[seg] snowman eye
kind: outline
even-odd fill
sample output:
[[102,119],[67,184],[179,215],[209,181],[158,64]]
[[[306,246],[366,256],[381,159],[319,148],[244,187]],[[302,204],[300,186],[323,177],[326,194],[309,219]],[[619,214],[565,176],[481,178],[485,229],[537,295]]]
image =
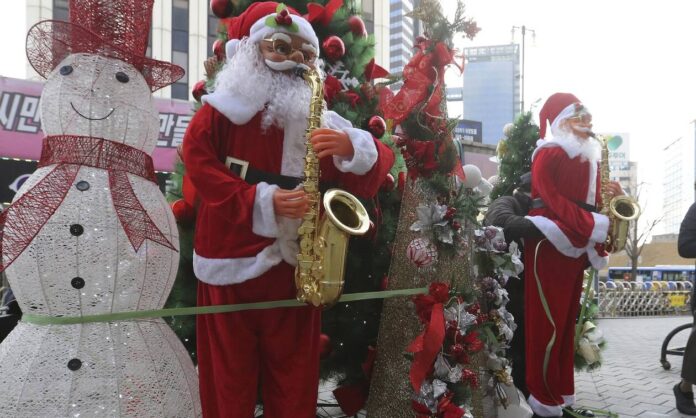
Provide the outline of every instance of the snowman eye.
[[64,65],[66,66],[62,66],[59,71],[61,75],[67,76],[73,72],[73,67],[70,65]]
[[129,77],[126,73],[122,72],[117,72],[115,76],[118,81],[122,83],[126,83],[129,81]]

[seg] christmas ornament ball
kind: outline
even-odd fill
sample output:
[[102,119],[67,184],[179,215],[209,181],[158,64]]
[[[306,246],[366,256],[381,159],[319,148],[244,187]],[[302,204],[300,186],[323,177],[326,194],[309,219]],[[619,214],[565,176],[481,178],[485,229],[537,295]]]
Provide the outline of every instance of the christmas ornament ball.
[[465,176],[463,183],[464,187],[469,188],[473,188],[479,185],[480,181],[481,183],[482,175],[480,169],[476,166],[471,164],[463,165],[463,169]]
[[192,90],[192,95],[195,100],[199,102],[200,102],[202,96],[206,94],[207,94],[206,86],[204,80],[199,80],[194,86]]
[[194,208],[189,205],[184,199],[179,199],[171,203],[171,208],[174,214],[176,221],[180,223],[184,223],[189,222],[193,220],[195,216],[195,212]]
[[330,61],[334,62],[338,60],[345,55],[345,45],[342,39],[337,36],[333,35],[326,38],[322,43],[322,49],[324,52],[324,57]]
[[385,133],[387,128],[386,123],[383,118],[377,115],[374,115],[369,119],[368,124],[368,128],[371,133],[378,139],[382,137]]
[[438,257],[437,249],[428,239],[422,238],[416,238],[408,244],[406,251],[408,260],[418,268],[426,267],[430,266],[437,261]]
[[348,18],[348,24],[350,29],[354,36],[361,37],[367,37],[367,32],[366,27],[363,21],[359,16],[354,15]]
[[321,334],[319,338],[319,343],[320,359],[324,359],[330,355],[332,351],[332,347],[331,338],[326,334]]
[[514,128],[514,124],[512,123],[507,123],[503,128],[503,134],[507,137],[509,138]]
[[218,61],[223,62],[225,59],[225,44],[221,39],[217,39],[213,44],[212,49],[214,54]]
[[232,14],[233,8],[232,2],[229,0],[210,0],[210,8],[214,15],[219,18],[223,19],[228,17]]

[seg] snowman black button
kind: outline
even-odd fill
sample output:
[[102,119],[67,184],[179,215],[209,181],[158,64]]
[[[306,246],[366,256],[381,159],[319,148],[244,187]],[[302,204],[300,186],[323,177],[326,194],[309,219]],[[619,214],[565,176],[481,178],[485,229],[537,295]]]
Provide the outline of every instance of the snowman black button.
[[71,281],[71,283],[72,287],[76,289],[80,289],[84,287],[85,283],[85,280],[80,277],[74,277]]
[[74,236],[78,236],[82,235],[84,231],[84,227],[82,225],[78,224],[72,224],[70,227],[70,233]]
[[67,364],[67,367],[72,371],[76,371],[80,369],[82,365],[82,361],[76,358],[72,358],[74,359],[69,360]]
[[85,192],[83,191],[87,191],[90,187],[90,186],[89,182],[82,180],[77,183],[75,187],[80,191]]

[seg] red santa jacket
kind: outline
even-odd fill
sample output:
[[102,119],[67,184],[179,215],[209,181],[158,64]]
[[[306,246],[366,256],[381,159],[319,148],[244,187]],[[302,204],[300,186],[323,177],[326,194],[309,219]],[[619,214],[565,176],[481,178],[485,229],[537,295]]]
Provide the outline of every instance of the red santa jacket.
[[579,154],[579,148],[572,142],[577,140],[571,137],[549,141],[540,140],[533,156],[532,171],[532,198],[542,198],[545,207],[532,209],[527,216],[554,246],[561,253],[574,259],[586,253],[592,265],[598,269],[606,266],[606,255],[600,244],[604,242],[607,236],[609,221],[605,215],[587,211],[578,206],[578,202],[596,206],[601,205],[598,159],[591,159]]
[[[298,220],[276,217],[273,210],[272,195],[278,186],[261,183],[252,186],[232,172],[224,162],[228,156],[247,161],[253,168],[271,173],[301,177],[305,152],[304,135],[307,121],[290,124],[283,130],[273,126],[264,131],[261,128],[262,111],[247,118],[213,99],[198,110],[190,122],[183,141],[183,159],[187,173],[200,201],[197,216],[194,243],[194,271],[199,279],[210,284],[220,285],[238,283],[257,277],[282,261],[296,265]],[[350,123],[333,112],[326,112],[325,117],[327,127],[344,130],[349,136],[356,152],[351,160],[334,157],[321,159],[321,180],[333,182],[357,196],[367,198],[375,195],[395,160],[391,150],[366,132],[351,127]]]

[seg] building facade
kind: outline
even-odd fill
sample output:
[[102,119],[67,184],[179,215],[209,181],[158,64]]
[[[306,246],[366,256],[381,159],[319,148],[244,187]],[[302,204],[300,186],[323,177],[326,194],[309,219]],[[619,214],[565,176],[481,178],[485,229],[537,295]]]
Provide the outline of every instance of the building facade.
[[[174,63],[185,69],[186,73],[182,79],[154,93],[158,97],[191,100],[191,90],[195,82],[206,79],[203,63],[212,53],[212,45],[217,38],[218,20],[210,11],[209,0],[154,0],[153,15],[148,51],[148,56],[160,60]],[[389,66],[389,35],[390,27],[389,3],[373,0],[355,0],[355,8],[361,10],[368,32],[374,34],[376,39],[375,58],[377,63],[385,68]],[[68,20],[68,0],[26,0],[27,15],[26,30],[41,20]],[[27,63],[27,78],[35,80],[41,79]]]
[[663,152],[664,162],[663,184],[662,233],[667,234],[677,234],[682,220],[691,205],[694,201],[695,195],[694,191],[696,178],[696,149],[695,145],[696,139],[696,121],[692,121],[685,129],[683,134],[664,148]]
[[414,7],[414,0],[389,0],[390,16],[389,20],[390,24],[389,51],[390,51],[389,64],[389,71],[393,74],[397,74],[402,72],[404,67],[411,58],[416,34],[416,29],[414,23],[414,19],[405,15],[413,11]]
[[503,136],[503,127],[508,123],[513,122],[520,112],[520,54],[519,45],[515,44],[488,46],[464,48],[464,54],[467,60],[463,77],[463,119],[482,122],[482,139],[484,144],[496,144]]

